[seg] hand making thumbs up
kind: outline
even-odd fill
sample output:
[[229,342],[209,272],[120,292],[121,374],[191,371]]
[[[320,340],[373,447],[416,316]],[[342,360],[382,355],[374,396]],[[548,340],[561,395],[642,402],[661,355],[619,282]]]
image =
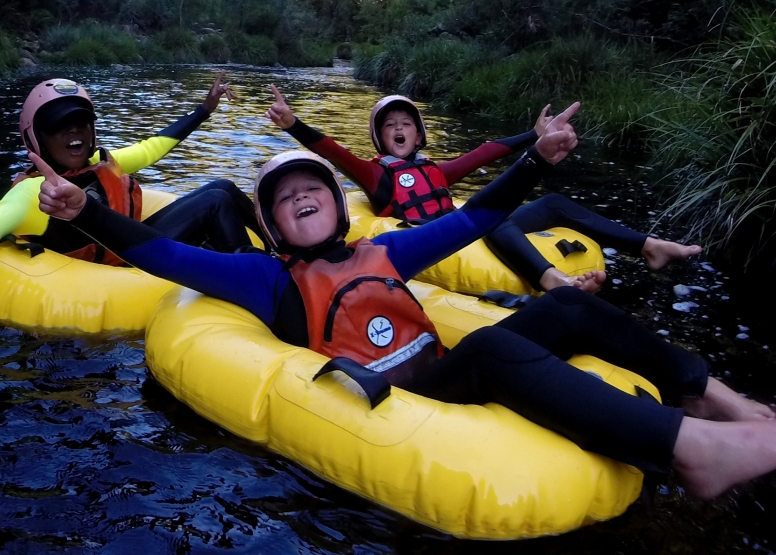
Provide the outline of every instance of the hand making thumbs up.
[[86,193],[80,188],[59,175],[44,161],[34,153],[29,153],[29,158],[45,178],[41,186],[39,197],[39,207],[41,211],[53,217],[65,220],[71,220],[79,214],[86,202]]

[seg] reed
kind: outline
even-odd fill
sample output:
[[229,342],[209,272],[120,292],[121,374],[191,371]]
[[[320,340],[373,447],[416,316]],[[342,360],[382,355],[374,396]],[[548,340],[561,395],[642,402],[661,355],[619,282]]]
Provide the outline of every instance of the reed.
[[725,41],[712,51],[674,62],[665,68],[664,85],[678,100],[674,108],[654,114],[654,134],[657,158],[670,170],[667,207],[660,217],[677,219],[689,226],[689,237],[703,242],[710,250],[742,264],[772,264],[776,258],[775,237],[776,184],[774,144],[776,140],[776,18],[769,14],[756,13],[740,17],[734,38]]

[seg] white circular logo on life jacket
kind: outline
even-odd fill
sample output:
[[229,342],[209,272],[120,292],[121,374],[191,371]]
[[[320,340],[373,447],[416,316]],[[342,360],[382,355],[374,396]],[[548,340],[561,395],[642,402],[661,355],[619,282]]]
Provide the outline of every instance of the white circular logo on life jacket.
[[382,316],[376,316],[370,320],[367,326],[367,335],[370,341],[377,347],[384,347],[390,344],[394,337],[394,328],[392,323],[386,318]]
[[400,175],[398,179],[401,186],[406,188],[410,188],[415,184],[415,180],[414,176],[409,173],[405,173]]

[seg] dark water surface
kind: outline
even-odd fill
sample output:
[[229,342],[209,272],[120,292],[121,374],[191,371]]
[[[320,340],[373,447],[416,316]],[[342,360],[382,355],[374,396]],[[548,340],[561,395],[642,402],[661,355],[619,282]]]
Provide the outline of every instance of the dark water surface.
[[[303,553],[672,553],[770,553],[776,543],[776,483],[770,475],[708,503],[691,500],[671,481],[661,487],[652,507],[636,504],[622,517],[558,537],[516,542],[466,542],[435,532],[330,485],[292,463],[216,427],[175,400],[154,381],[145,365],[142,336],[58,337],[0,326],[0,552],[5,553]],[[367,116],[382,92],[353,81],[349,68],[276,70],[230,67],[228,72],[240,99],[222,106],[204,125],[166,158],[138,175],[145,186],[184,193],[217,177],[229,177],[249,193],[256,170],[268,157],[298,145],[262,116],[272,101],[268,84],[277,83],[302,119],[326,132],[364,158],[372,155]],[[601,296],[631,312],[650,329],[712,360],[713,374],[760,401],[776,401],[775,363],[768,345],[773,338],[757,309],[737,302],[726,275],[702,260],[676,265],[659,274],[651,273],[641,261],[607,250],[609,279]],[[0,195],[26,160],[17,128],[20,106],[28,91],[43,78],[68,76],[85,84],[97,106],[100,144],[116,149],[151,135],[202,101],[217,70],[206,66],[53,72],[0,83]],[[642,230],[651,228],[656,197],[651,185],[659,176],[641,161],[617,158],[583,141],[573,157],[560,166],[542,191],[560,191],[605,215]],[[429,155],[441,160],[469,150],[486,140],[524,131],[490,120],[446,116],[422,105],[429,129]],[[504,162],[475,173],[457,191],[462,197],[483,185],[507,166]],[[694,286],[688,297],[676,297],[676,285]],[[685,313],[673,307],[679,301],[696,303]]]

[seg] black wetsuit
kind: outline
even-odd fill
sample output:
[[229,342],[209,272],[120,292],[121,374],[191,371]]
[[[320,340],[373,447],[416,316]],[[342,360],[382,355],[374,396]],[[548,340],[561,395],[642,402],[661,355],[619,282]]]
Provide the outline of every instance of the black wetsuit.
[[[655,384],[667,400],[704,394],[708,376],[706,362],[644,329],[622,311],[593,296],[568,286],[555,289],[497,325],[476,331],[408,383],[394,382],[397,386],[444,401],[469,404],[496,401],[589,449],[648,470],[668,470],[683,411],[621,392],[592,375],[573,368],[564,361],[574,353],[590,354],[640,373]],[[306,347],[305,309],[299,291],[282,261],[261,253],[225,254],[194,248],[166,239],[153,230],[109,210],[90,200],[73,224],[134,265],[159,276],[244,307],[263,321],[284,341]],[[383,246],[398,275],[405,280],[494,229],[536,184],[546,165],[531,152],[471,199],[463,208],[422,226],[378,235],[371,243]],[[333,262],[349,257],[349,252],[341,240],[317,255]]]

